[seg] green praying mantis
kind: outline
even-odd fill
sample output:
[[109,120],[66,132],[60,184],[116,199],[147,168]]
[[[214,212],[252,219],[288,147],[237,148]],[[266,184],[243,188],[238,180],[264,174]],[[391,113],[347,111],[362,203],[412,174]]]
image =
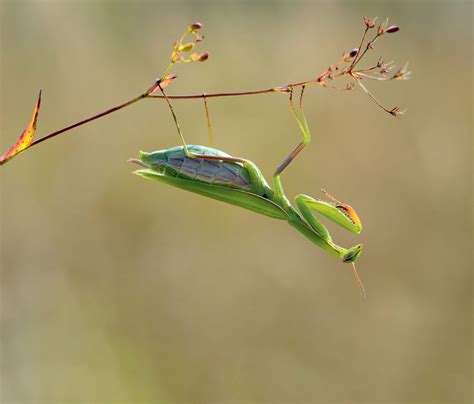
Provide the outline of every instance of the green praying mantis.
[[[362,252],[362,244],[347,249],[335,244],[327,228],[313,215],[313,211],[318,213],[353,233],[359,233],[362,229],[361,221],[352,207],[339,201],[323,190],[329,201],[316,199],[301,193],[294,198],[299,211],[293,207],[285,194],[281,180],[281,174],[311,140],[311,135],[302,105],[304,86],[301,91],[298,116],[293,104],[293,89],[289,87],[289,102],[290,110],[302,134],[303,139],[281,164],[277,168],[273,175],[273,190],[269,185],[256,164],[244,158],[234,157],[213,148],[200,145],[187,145],[179,125],[171,103],[162,89],[173,116],[181,141],[181,146],[149,153],[140,151],[139,159],[129,159],[129,161],[140,165],[141,169],[134,171],[136,175],[167,184],[214,199],[238,206],[275,219],[284,220],[315,244],[346,263],[351,263],[356,282],[364,298],[366,293],[355,266],[355,262]],[[212,132],[207,106],[205,101],[206,115],[210,136]]]

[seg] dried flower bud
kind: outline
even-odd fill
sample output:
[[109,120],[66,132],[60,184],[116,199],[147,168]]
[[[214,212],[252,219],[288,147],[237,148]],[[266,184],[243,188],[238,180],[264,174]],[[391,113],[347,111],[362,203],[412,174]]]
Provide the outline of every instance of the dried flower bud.
[[207,52],[205,52],[201,54],[193,53],[190,57],[191,61],[197,61],[202,62],[206,61],[209,57],[209,53]]
[[342,59],[344,62],[348,62],[354,58],[358,53],[358,48],[354,48],[349,52],[345,52],[342,57]]
[[192,32],[202,29],[202,24],[198,22],[195,22],[190,25],[189,25],[188,29],[191,33]]
[[372,19],[365,17],[364,18],[364,23],[366,26],[366,27],[370,29],[374,27],[375,25],[375,19],[377,18]]
[[194,43],[185,43],[187,44],[180,45],[177,50],[180,52],[187,52],[193,49],[195,45]]
[[395,25],[393,25],[385,29],[385,32],[390,33],[394,33],[400,30],[399,26]]
[[200,53],[198,61],[201,62],[202,62],[206,61],[209,57],[209,52],[205,52],[201,54]]

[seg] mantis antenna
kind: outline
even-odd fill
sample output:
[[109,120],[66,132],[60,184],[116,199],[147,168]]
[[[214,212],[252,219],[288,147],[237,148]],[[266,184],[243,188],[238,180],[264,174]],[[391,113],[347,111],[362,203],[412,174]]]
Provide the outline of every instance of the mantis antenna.
[[364,299],[366,299],[366,291],[362,282],[360,278],[356,269],[355,262],[352,262],[353,269],[353,273],[356,281],[356,283],[360,290],[361,294]]

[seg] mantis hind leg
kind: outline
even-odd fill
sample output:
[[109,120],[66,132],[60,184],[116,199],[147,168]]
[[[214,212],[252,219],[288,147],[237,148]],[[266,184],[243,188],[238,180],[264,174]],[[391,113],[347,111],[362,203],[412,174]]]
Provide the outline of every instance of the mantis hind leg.
[[299,117],[294,108],[293,101],[293,89],[290,89],[289,104],[290,110],[300,129],[304,139],[298,144],[282,163],[277,168],[274,173],[273,180],[275,193],[275,197],[285,206],[287,210],[291,210],[291,205],[285,195],[280,176],[283,171],[296,157],[311,140],[311,134],[309,128],[302,106],[304,91],[305,87],[303,86],[300,94],[299,107],[299,111],[301,118]]
[[290,90],[289,103],[290,110],[299,127],[301,131],[303,136],[303,140],[299,143],[282,163],[276,169],[274,174],[275,176],[281,174],[283,170],[287,167],[311,140],[311,135],[307,121],[302,107],[302,103],[304,92],[304,85],[301,91],[299,105],[299,112],[301,116],[301,120],[296,112],[293,105],[293,89]]

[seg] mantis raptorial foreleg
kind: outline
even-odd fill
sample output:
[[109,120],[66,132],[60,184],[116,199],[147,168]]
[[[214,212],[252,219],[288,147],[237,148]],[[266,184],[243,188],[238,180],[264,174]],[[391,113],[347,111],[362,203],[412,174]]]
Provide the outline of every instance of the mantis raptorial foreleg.
[[352,232],[359,233],[362,229],[361,222],[356,212],[351,206],[341,202],[333,197],[323,189],[323,191],[332,202],[327,202],[315,199],[304,194],[300,194],[295,197],[295,201],[303,217],[313,230],[317,233],[329,244],[335,249],[340,251],[344,262],[348,262],[352,263],[354,276],[361,293],[365,299],[366,292],[355,266],[355,261],[360,254],[361,250],[361,244],[349,249],[344,249],[334,244],[330,235],[326,227],[312,214],[311,210],[315,211]]
[[338,201],[324,191],[332,201],[330,202],[322,201],[303,194],[300,194],[295,197],[295,201],[303,216],[310,226],[326,240],[331,243],[332,240],[326,227],[315,218],[311,212],[311,209],[316,211],[327,218],[340,225],[351,232],[358,233],[362,230],[361,222],[357,214],[351,206]]

